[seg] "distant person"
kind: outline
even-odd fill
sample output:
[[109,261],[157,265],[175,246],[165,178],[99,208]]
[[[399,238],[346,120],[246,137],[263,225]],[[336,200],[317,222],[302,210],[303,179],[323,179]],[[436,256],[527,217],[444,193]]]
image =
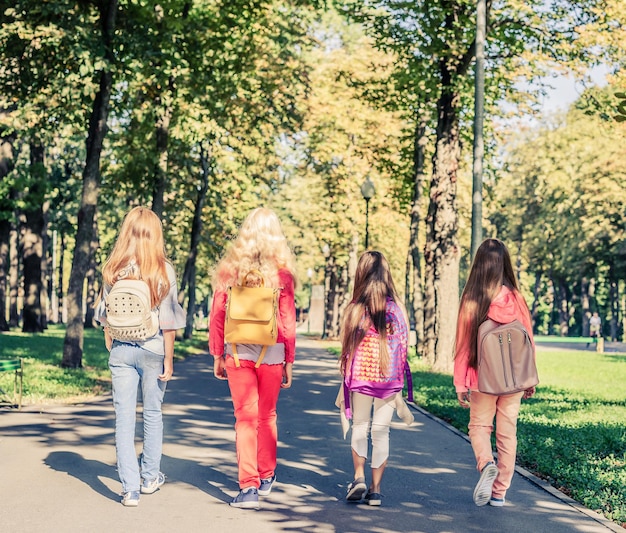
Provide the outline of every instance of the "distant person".
[[[488,318],[499,323],[509,323],[516,319],[522,323],[533,340],[530,314],[526,303],[519,290],[508,250],[502,242],[496,239],[487,239],[478,247],[461,299],[456,333],[454,369],[454,383],[459,404],[470,409],[469,436],[475,456],[480,477],[474,491],[473,498],[476,505],[481,506],[488,504],[501,508],[505,503],[505,497],[514,473],[517,442],[517,420],[522,398],[529,398],[536,392],[534,387],[512,394],[499,396],[479,392],[477,366],[477,339],[479,325]],[[494,416],[496,429],[496,446],[498,453],[497,466],[491,444]]]
[[[346,496],[348,502],[357,502],[363,499],[371,506],[380,506],[382,501],[381,484],[389,454],[389,431],[392,418],[404,384],[404,374],[407,357],[408,331],[406,311],[400,302],[394,285],[388,263],[382,253],[375,251],[366,251],[360,258],[356,271],[352,298],[345,311],[341,334],[342,347],[340,365],[343,381],[347,419],[352,418],[351,452],[354,469],[354,480],[349,484]],[[368,486],[365,482],[365,466],[368,455],[370,435],[372,448],[371,457],[371,481]],[[400,398],[401,406],[405,402]]]
[[[131,507],[138,506],[140,493],[151,494],[158,490],[166,480],[160,469],[163,436],[162,405],[167,382],[173,375],[174,346],[176,330],[185,327],[185,315],[177,300],[177,283],[174,269],[166,257],[161,221],[155,213],[146,207],[135,207],[127,213],[112,251],[102,270],[103,288],[95,313],[95,318],[104,328],[105,345],[110,352],[109,363],[112,379],[113,402],[116,416],[115,427],[115,438],[117,457],[117,467],[123,491],[122,505]],[[152,307],[157,309],[159,329],[153,336],[142,341],[125,342],[113,339],[107,327],[106,304],[107,296],[116,282],[125,279],[140,279],[146,282],[150,290]],[[135,447],[136,404],[139,384],[143,406],[143,449],[138,462]]]
[[[292,387],[292,367],[295,359],[296,319],[294,292],[296,276],[295,259],[289,247],[277,215],[270,209],[258,208],[251,212],[243,222],[238,235],[217,266],[213,280],[214,295],[209,321],[209,349],[214,358],[214,376],[228,381],[234,408],[238,470],[239,493],[230,503],[234,508],[259,509],[259,496],[269,495],[276,481],[277,449],[277,402],[280,390]],[[232,344],[225,344],[224,331],[228,286],[243,285],[247,274],[255,270],[263,275],[265,286],[280,288],[278,304],[278,335],[276,344],[268,347],[260,365],[255,367],[263,347],[259,345],[236,344],[239,365],[234,361]]]
[[[592,316],[589,320],[590,333],[590,337],[592,338],[594,343],[597,343],[601,335],[601,319],[599,316],[598,312],[594,312]],[[587,343],[587,347],[590,345]]]

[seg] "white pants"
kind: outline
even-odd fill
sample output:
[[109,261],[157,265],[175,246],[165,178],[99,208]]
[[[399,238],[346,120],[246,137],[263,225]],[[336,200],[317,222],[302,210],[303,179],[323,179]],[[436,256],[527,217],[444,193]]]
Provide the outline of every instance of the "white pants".
[[372,457],[371,468],[379,468],[384,464],[389,454],[389,430],[395,407],[395,395],[385,399],[380,399],[354,392],[351,396],[351,404],[353,420],[351,442],[352,449],[361,457],[368,458],[368,435],[371,423]]

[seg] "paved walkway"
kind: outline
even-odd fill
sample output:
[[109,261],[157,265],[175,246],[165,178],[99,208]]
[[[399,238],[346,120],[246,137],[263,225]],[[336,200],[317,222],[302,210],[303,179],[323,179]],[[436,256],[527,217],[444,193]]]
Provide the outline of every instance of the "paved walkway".
[[465,436],[417,408],[411,428],[395,420],[391,432],[391,455],[383,483],[383,507],[377,508],[344,503],[343,496],[352,475],[349,442],[343,440],[334,401],[339,384],[336,362],[320,342],[299,340],[293,388],[282,392],[279,404],[279,461],[277,486],[270,496],[262,499],[260,511],[233,509],[226,504],[237,492],[232,408],[226,383],[214,379],[209,356],[196,356],[176,365],[175,379],[169,384],[164,407],[165,439],[162,466],[168,482],[154,495],[143,495],[138,508],[124,508],[119,502],[120,485],[116,475],[113,432],[114,418],[110,396],[76,406],[27,407],[21,412],[0,411],[0,531],[16,533],[45,532],[210,532],[333,532],[352,533],[420,532],[427,533],[468,532],[502,532],[599,533],[625,530],[580,506],[521,470],[515,475],[505,508],[475,507],[471,498],[477,478],[471,448]]

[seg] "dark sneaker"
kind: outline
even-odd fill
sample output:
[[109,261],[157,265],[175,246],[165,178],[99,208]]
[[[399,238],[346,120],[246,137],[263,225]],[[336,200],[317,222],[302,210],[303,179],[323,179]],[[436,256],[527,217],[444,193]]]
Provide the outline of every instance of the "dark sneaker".
[[165,480],[165,476],[160,471],[156,478],[150,481],[144,480],[141,486],[141,493],[147,494],[151,494],[155,492],[164,484]]
[[241,490],[237,496],[230,502],[230,505],[237,508],[250,509],[259,509],[258,493],[257,489],[253,487],[249,487],[249,488]]
[[381,506],[382,500],[382,494],[378,493],[369,492],[369,490],[365,496],[365,499],[368,505],[373,506]]
[[501,507],[505,505],[505,498],[498,498],[492,497],[489,501],[489,505],[492,506],[497,507]]
[[351,483],[348,486],[346,498],[349,501],[360,501],[367,489],[364,478],[362,477],[356,479]]
[[258,495],[262,496],[266,496],[270,494],[274,484],[276,480],[276,474],[274,476],[260,480],[260,486],[258,490]]
[[482,469],[480,477],[473,494],[473,501],[478,506],[483,506],[487,504],[491,498],[492,486],[498,474],[498,470],[496,466],[493,462],[490,462]]
[[124,492],[121,502],[124,506],[130,507],[134,507],[138,506],[140,495],[140,491],[130,491],[125,493]]

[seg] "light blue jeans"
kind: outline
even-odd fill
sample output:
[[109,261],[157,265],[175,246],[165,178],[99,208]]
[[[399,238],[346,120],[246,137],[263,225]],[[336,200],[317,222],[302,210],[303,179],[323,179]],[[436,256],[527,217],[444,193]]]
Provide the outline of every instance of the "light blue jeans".
[[[151,481],[156,478],[160,470],[163,437],[162,404],[167,383],[157,379],[163,371],[164,356],[153,353],[134,344],[114,341],[110,354],[109,362],[112,378],[113,400],[116,418],[115,433],[118,472],[124,493],[140,490],[141,479]],[[139,465],[135,449],[135,433],[138,387],[141,383],[143,410],[143,449]]]

